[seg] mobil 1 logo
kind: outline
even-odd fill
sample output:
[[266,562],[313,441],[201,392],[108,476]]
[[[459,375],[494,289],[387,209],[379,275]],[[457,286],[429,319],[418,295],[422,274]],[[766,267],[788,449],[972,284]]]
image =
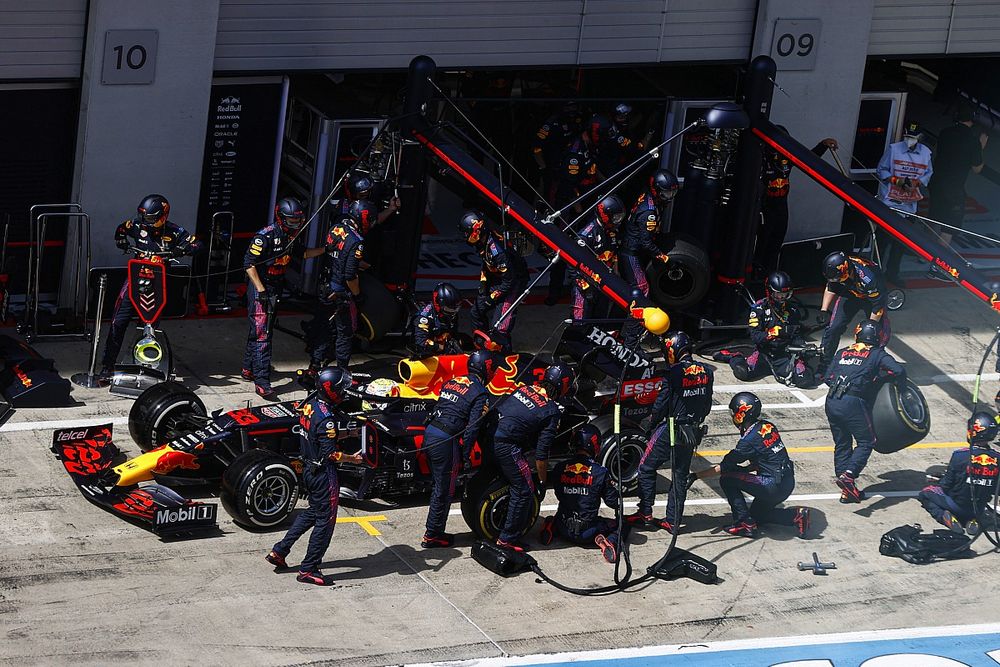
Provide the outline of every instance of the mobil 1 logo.
[[775,61],[778,70],[814,70],[819,42],[822,22],[818,19],[777,19],[775,23],[770,55]]
[[102,72],[102,83],[106,85],[133,84],[149,84],[154,82],[158,39],[158,30],[106,30]]

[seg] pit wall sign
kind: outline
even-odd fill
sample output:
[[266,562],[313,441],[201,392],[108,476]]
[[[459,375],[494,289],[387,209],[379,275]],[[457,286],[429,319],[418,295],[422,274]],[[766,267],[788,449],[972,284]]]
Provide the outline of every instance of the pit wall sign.
[[775,22],[770,55],[774,60],[779,71],[802,70],[813,70],[815,66],[822,24],[821,19],[777,19]]

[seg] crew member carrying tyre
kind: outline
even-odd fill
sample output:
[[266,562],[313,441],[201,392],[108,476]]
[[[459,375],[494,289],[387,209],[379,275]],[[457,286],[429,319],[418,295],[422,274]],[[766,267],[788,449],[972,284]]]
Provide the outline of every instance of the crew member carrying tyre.
[[481,211],[466,211],[459,222],[459,231],[468,244],[475,248],[481,259],[481,275],[478,295],[470,313],[473,331],[481,331],[502,340],[504,347],[510,348],[510,337],[514,321],[514,313],[504,315],[527,284],[528,274],[524,259],[512,248],[506,245],[502,236],[491,230]]
[[[179,254],[192,255],[202,249],[202,243],[180,226],[168,220],[171,205],[163,195],[151,194],[143,198],[137,208],[137,214],[134,218],[124,221],[116,228],[114,239],[117,247],[125,252],[134,248],[142,258],[162,264],[165,253],[175,257]],[[102,360],[102,367],[99,377],[105,381],[110,379],[130,321],[134,315],[134,308],[128,293],[129,285],[127,277],[121,288],[113,311],[109,333]]]
[[326,243],[329,279],[320,286],[318,313],[309,326],[306,345],[310,351],[310,363],[306,373],[308,377],[314,375],[327,359],[330,345],[334,344],[336,365],[346,370],[350,361],[353,339],[357,326],[358,310],[363,300],[358,276],[363,260],[363,239],[370,229],[376,216],[376,210],[373,204],[365,200],[357,200],[351,206],[349,216],[340,219],[328,232]]
[[838,350],[824,378],[830,388],[824,406],[835,444],[834,463],[836,482],[841,491],[840,503],[857,503],[865,498],[865,493],[855,483],[868,461],[876,441],[871,414],[871,402],[878,387],[875,382],[876,378],[885,377],[901,388],[905,386],[906,372],[902,365],[879,345],[880,331],[879,323],[873,320],[864,320],[855,328],[856,343]]
[[433,482],[424,534],[421,543],[422,548],[451,547],[455,537],[445,531],[449,509],[454,495],[457,476],[462,468],[470,464],[470,454],[484,424],[489,394],[487,387],[496,369],[496,364],[491,352],[479,349],[470,355],[467,362],[468,374],[452,378],[441,387],[438,400],[429,415],[429,422],[424,431],[424,441],[421,449],[427,456]]
[[554,491],[559,503],[556,515],[545,518],[541,533],[541,543],[547,545],[552,542],[556,534],[576,544],[596,544],[607,562],[614,563],[618,548],[617,519],[598,516],[602,501],[617,514],[619,495],[607,469],[595,461],[600,455],[601,433],[592,424],[583,424],[574,432],[572,442],[575,453],[573,457],[557,466],[552,472]]
[[493,455],[509,485],[509,502],[504,526],[496,542],[497,546],[523,552],[528,547],[517,539],[530,527],[526,525],[530,509],[529,503],[534,502],[535,486],[531,468],[521,448],[535,442],[535,467],[544,493],[548,474],[547,463],[551,444],[558,430],[561,408],[556,400],[568,394],[575,378],[572,369],[562,363],[548,366],[539,384],[521,386],[498,406],[498,421],[493,441]]
[[[615,195],[609,195],[599,202],[589,220],[580,232],[578,242],[585,244],[610,271],[615,271],[617,262],[615,245],[617,229],[625,214],[624,203]],[[602,301],[599,288],[592,285],[585,275],[579,273],[575,278],[572,294],[572,318],[577,321],[594,317]]]
[[[276,204],[274,212],[274,221],[256,232],[249,245],[244,257],[243,266],[248,278],[246,295],[249,332],[241,373],[242,379],[254,382],[256,394],[266,399],[272,399],[276,396],[270,384],[272,330],[268,319],[273,316],[277,300],[283,288],[284,275],[293,253],[294,238],[305,221],[304,207],[296,198],[285,197]],[[319,256],[325,252],[325,248],[299,249],[298,256],[303,259]]]
[[840,339],[857,313],[863,310],[867,319],[879,324],[879,345],[886,346],[891,336],[890,322],[886,311],[886,296],[884,279],[878,265],[866,259],[838,251],[829,254],[824,260],[823,274],[827,281],[817,322],[827,325],[821,340],[822,354],[818,371],[820,375],[824,373],[838,348]]
[[765,282],[765,298],[757,301],[750,308],[748,323],[749,334],[755,348],[754,352],[748,356],[736,352],[728,357],[728,362],[737,380],[751,382],[770,375],[785,383],[797,386],[807,386],[813,381],[802,358],[792,357],[786,348],[801,340],[798,335],[800,329],[799,314],[795,308],[789,307],[789,300],[793,293],[791,278],[784,271],[774,271]]
[[[644,266],[652,259],[666,263],[670,257],[656,245],[662,219],[662,209],[673,200],[679,189],[679,183],[675,175],[665,169],[659,169],[651,175],[647,192],[641,195],[624,225],[621,237],[618,261],[619,276],[634,289],[638,289],[645,296],[649,296],[649,286]],[[636,345],[644,330],[641,321],[629,318],[622,329],[623,344],[630,348]]]
[[945,473],[936,484],[925,487],[918,495],[920,503],[934,519],[954,532],[959,533],[965,532],[972,537],[978,535],[982,528],[979,516],[988,503],[992,503],[998,481],[1000,454],[988,446],[997,438],[998,428],[996,418],[987,411],[979,411],[972,415],[967,425],[967,440],[970,447],[957,450],[952,454]]
[[[766,523],[795,526],[799,537],[806,538],[810,524],[810,510],[804,507],[778,508],[792,493],[795,485],[794,468],[778,430],[772,422],[761,418],[762,403],[752,392],[740,392],[733,397],[729,405],[732,421],[739,430],[741,436],[735,448],[726,454],[720,463],[698,473],[692,473],[688,479],[689,484],[696,480],[718,475],[733,515],[733,523],[723,528],[728,534],[747,537],[757,537],[758,524]],[[748,509],[744,493],[749,494],[754,500]]]
[[414,357],[418,359],[444,354],[457,354],[461,352],[458,342],[454,337],[457,332],[458,316],[461,300],[458,290],[451,283],[439,283],[432,292],[432,301],[422,308],[415,318],[413,327],[414,345]]
[[[673,331],[664,335],[665,357],[668,365],[651,413],[652,434],[640,460],[638,476],[639,510],[625,518],[629,523],[654,528],[661,528],[675,534],[679,529],[687,490],[685,482],[689,476],[692,457],[704,434],[703,422],[709,414],[712,404],[714,375],[712,369],[695,362],[692,356],[692,341],[684,331]],[[663,464],[673,460],[673,483],[669,493],[666,514],[663,519],[654,519],[652,513],[655,497],[657,471]]]
[[308,530],[312,531],[306,553],[299,567],[297,582],[325,586],[333,583],[323,575],[319,567],[329,546],[335,527],[338,510],[340,486],[338,478],[338,462],[363,463],[360,454],[347,454],[340,450],[338,440],[338,422],[349,418],[336,408],[352,384],[350,373],[340,368],[329,367],[322,369],[316,376],[316,396],[304,402],[300,408],[300,453],[303,465],[303,484],[308,495],[309,508],[297,515],[285,536],[273,546],[265,559],[277,568],[288,568],[286,559],[294,543]]

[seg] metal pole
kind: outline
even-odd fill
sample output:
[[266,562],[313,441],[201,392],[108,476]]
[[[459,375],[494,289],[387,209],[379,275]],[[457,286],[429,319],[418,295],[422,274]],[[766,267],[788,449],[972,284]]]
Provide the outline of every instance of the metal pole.
[[91,337],[92,343],[92,347],[89,368],[89,372],[85,373],[76,373],[70,379],[77,385],[89,388],[96,388],[102,386],[95,374],[96,364],[100,338],[102,312],[107,283],[107,274],[102,273],[99,277],[98,286],[97,309],[95,315],[94,331]]

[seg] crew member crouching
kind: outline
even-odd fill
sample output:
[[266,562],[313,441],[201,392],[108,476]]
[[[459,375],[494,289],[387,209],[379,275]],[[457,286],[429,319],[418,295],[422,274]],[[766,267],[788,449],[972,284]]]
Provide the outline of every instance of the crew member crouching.
[[619,501],[618,491],[611,481],[608,469],[596,462],[600,454],[601,435],[597,428],[590,424],[584,424],[577,429],[573,435],[575,455],[552,470],[554,492],[559,502],[556,516],[546,518],[542,527],[541,540],[543,544],[550,544],[556,534],[578,544],[594,543],[599,547],[605,560],[611,564],[615,561],[618,549],[617,522],[615,518],[600,517],[599,512],[602,501],[617,512]]
[[461,298],[457,289],[451,283],[439,283],[434,289],[431,302],[422,308],[415,318],[413,327],[414,343],[414,357],[420,359],[436,355],[461,353],[461,349],[454,335],[457,333],[458,313],[461,303]]

